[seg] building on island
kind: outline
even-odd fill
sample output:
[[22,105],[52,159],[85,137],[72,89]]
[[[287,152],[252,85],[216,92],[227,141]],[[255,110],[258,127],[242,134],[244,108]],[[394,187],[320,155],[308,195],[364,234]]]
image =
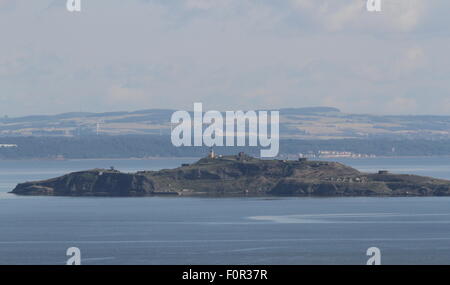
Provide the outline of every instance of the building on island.
[[13,144],[0,144],[0,148],[17,148],[18,146],[19,145]]

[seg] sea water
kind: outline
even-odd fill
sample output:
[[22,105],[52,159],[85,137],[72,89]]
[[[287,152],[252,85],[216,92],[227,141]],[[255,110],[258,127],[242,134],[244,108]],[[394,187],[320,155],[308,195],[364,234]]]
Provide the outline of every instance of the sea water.
[[[24,197],[8,194],[17,183],[54,177],[73,171],[112,166],[121,171],[133,172],[138,170],[172,168],[196,159],[155,159],[151,160],[76,160],[54,161],[0,161],[0,264],[65,264],[67,260],[66,251],[68,247],[78,247],[81,252],[81,264],[365,264],[368,258],[365,253],[369,247],[378,247],[381,251],[381,264],[450,264],[450,198],[441,197],[390,198],[210,198],[168,197],[120,198],[52,197]],[[450,179],[450,157],[432,158],[397,158],[343,159],[339,160],[362,171],[373,172],[382,168],[397,173],[411,173]]]

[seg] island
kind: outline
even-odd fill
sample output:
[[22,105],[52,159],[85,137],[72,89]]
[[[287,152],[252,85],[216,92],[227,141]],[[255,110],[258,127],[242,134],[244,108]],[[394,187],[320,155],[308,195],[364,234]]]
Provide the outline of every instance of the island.
[[18,184],[11,193],[19,195],[80,196],[154,196],[163,195],[186,196],[210,196],[221,197],[244,196],[450,196],[450,181],[414,175],[394,174],[382,170],[377,173],[364,173],[340,163],[324,161],[310,161],[304,158],[296,160],[270,160],[254,158],[243,153],[230,156],[218,156],[211,152],[208,156],[192,164],[184,164],[174,169],[165,169],[157,171],[141,171],[134,173],[124,173],[114,169],[95,169],[72,173],[48,180],[29,182]]

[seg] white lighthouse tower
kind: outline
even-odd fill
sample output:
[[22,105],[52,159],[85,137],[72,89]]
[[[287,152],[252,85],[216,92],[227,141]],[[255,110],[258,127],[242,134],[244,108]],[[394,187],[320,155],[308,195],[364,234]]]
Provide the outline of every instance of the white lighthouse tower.
[[208,158],[213,159],[217,158],[216,157],[215,153],[213,149],[214,148],[211,148],[209,153]]

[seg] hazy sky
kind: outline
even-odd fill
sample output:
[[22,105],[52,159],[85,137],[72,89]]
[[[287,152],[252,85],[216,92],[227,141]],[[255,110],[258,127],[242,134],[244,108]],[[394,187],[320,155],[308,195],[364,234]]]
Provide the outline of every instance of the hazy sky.
[[11,116],[78,111],[108,111],[162,108],[193,109],[193,102],[202,102],[205,109],[231,110],[288,107],[327,106],[337,107],[346,112],[387,114],[450,114],[450,0],[382,0],[382,13],[368,13],[365,8],[367,0],[82,0],[82,13],[68,13],[65,0],[0,0],[0,116],[7,114]]

